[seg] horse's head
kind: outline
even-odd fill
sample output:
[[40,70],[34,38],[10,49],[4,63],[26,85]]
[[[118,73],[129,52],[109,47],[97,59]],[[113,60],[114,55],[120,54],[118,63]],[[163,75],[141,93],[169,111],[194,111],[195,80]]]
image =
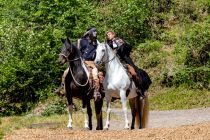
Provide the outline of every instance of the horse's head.
[[98,65],[99,64],[106,61],[107,60],[106,55],[107,47],[106,49],[106,44],[104,43],[99,43],[96,50],[96,56],[94,61],[96,65],[97,64]]
[[76,48],[71,42],[68,38],[66,39],[61,39],[61,40],[63,43],[63,45],[61,49],[61,53],[59,55],[59,63],[62,64],[67,63],[65,62],[73,60],[76,54],[77,54],[76,52]]

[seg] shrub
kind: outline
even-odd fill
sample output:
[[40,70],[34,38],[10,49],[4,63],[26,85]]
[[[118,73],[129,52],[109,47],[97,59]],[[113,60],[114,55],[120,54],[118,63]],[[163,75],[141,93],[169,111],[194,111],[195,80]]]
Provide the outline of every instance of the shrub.
[[59,115],[63,114],[66,114],[67,113],[66,106],[66,102],[65,104],[64,100],[57,98],[57,100],[56,100],[52,103],[48,105],[42,113],[43,116],[49,116],[55,114],[61,114]]
[[210,68],[209,70],[210,65],[209,58],[210,58],[209,53],[209,46],[210,42],[209,41],[210,35],[208,24],[199,25],[195,24],[185,31],[185,32],[180,38],[178,41],[175,52],[176,53],[178,58],[182,58],[182,59],[181,63],[184,64],[182,68],[175,70],[173,77],[173,81],[174,85],[178,86],[182,84],[186,84],[192,88],[196,87],[205,88],[209,88],[209,83],[208,85],[210,74]]
[[161,55],[160,49],[162,46],[162,44],[158,41],[146,41],[146,42],[141,44],[134,50],[132,54],[132,58],[134,59],[135,64],[139,65],[140,67],[145,69],[153,67],[156,67],[160,62],[160,61],[162,54]]

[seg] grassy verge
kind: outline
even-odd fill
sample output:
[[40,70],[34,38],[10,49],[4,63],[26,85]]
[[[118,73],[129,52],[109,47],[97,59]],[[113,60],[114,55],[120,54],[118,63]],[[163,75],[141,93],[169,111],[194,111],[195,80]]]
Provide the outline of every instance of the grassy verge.
[[203,107],[210,107],[210,91],[206,90],[199,90],[193,89],[195,90],[184,88],[186,87],[181,87],[177,88],[173,87],[174,88],[165,88],[160,90],[155,94],[150,97],[150,109],[153,110],[162,110],[183,109],[187,109]]
[[[4,117],[0,118],[0,139],[3,139],[4,136],[14,131],[15,130],[23,128],[36,129],[43,128],[52,129],[63,128],[67,128],[68,118],[68,114],[64,114],[62,115],[41,116],[34,116],[30,115],[22,116],[18,116]],[[80,111],[78,111],[73,113],[73,125],[74,129],[82,129],[84,124],[84,116],[82,112]],[[96,121],[95,112],[93,112],[93,125],[96,125],[95,122]],[[118,120],[120,118],[112,114],[112,119]],[[103,112],[103,118],[106,118],[106,114],[107,113]],[[94,130],[96,129],[94,128],[93,128]]]
[[[0,133],[0,139],[2,139],[4,135],[8,133],[13,131],[14,130],[22,128],[32,128],[33,126],[33,124],[57,124],[55,125],[50,125],[50,127],[55,127],[53,128],[61,127],[65,127],[65,126],[67,123],[67,115],[55,115],[47,117],[39,116],[19,116],[3,117],[1,118]],[[79,118],[78,116],[76,120],[75,118],[76,123],[80,124],[81,119],[77,119]],[[38,125],[37,126],[38,128]]]

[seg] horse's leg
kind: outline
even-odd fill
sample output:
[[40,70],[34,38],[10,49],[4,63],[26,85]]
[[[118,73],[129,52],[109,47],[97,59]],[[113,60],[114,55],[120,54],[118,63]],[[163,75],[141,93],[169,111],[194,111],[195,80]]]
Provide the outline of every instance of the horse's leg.
[[146,128],[148,123],[149,111],[149,104],[148,95],[146,91],[144,95],[145,95],[145,98],[142,99],[142,104],[141,109],[142,107],[142,128]]
[[126,91],[125,90],[121,90],[120,93],[121,100],[122,104],[122,108],[124,112],[125,122],[125,126],[124,127],[125,129],[129,129],[129,123],[127,109],[127,104],[126,95]]
[[106,123],[104,129],[107,129],[107,131],[110,125],[110,119],[111,105],[111,97],[110,96],[106,96],[107,105],[106,116]]
[[87,102],[85,98],[87,97],[83,97],[82,100],[82,111],[84,115],[84,127],[85,129],[89,129],[88,123],[88,119],[86,118],[88,118],[87,111],[86,106],[87,108]]
[[135,123],[136,111],[135,105],[136,103],[136,99],[138,98],[134,97],[136,98],[129,99],[129,102],[131,110],[132,118],[131,129],[132,129],[136,128],[134,127]]
[[98,101],[96,101],[94,102],[95,106],[95,110],[97,122],[97,125],[96,130],[103,130],[103,125],[102,112],[103,98],[102,98]]
[[72,129],[72,120],[73,106],[72,97],[69,92],[66,92],[66,95],[68,103],[68,107],[69,119],[67,127],[71,129]]
[[89,98],[87,102],[87,106],[88,120],[88,125],[90,130],[92,130],[92,111],[90,103],[90,99]]
[[72,115],[73,109],[73,105],[71,104],[72,105],[68,105],[68,107],[69,119],[67,127],[70,129],[74,128],[72,126]]
[[143,99],[140,98],[142,97],[137,96],[137,107],[139,118],[139,129],[142,129],[142,117],[143,113],[142,115],[143,111]]

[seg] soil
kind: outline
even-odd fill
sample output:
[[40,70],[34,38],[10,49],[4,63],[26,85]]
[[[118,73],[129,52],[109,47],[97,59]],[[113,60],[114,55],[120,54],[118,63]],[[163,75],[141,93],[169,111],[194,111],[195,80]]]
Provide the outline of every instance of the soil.
[[[111,110],[116,117],[111,118],[111,122],[110,130],[96,131],[97,130],[90,131],[79,129],[70,130],[66,128],[41,127],[36,128],[36,127],[27,128],[16,130],[9,134],[4,137],[4,140],[54,140],[108,140],[112,139],[117,140],[115,139],[126,140],[140,140],[138,139],[147,140],[160,140],[164,139],[169,140],[187,140],[185,139],[194,140],[210,140],[210,108],[198,108],[200,109],[181,110],[159,111],[150,111],[149,121],[148,128],[143,129],[139,130],[140,129],[130,130],[123,130],[124,121],[122,117],[123,113],[121,109],[117,109]],[[131,116],[128,117],[131,118]]]

